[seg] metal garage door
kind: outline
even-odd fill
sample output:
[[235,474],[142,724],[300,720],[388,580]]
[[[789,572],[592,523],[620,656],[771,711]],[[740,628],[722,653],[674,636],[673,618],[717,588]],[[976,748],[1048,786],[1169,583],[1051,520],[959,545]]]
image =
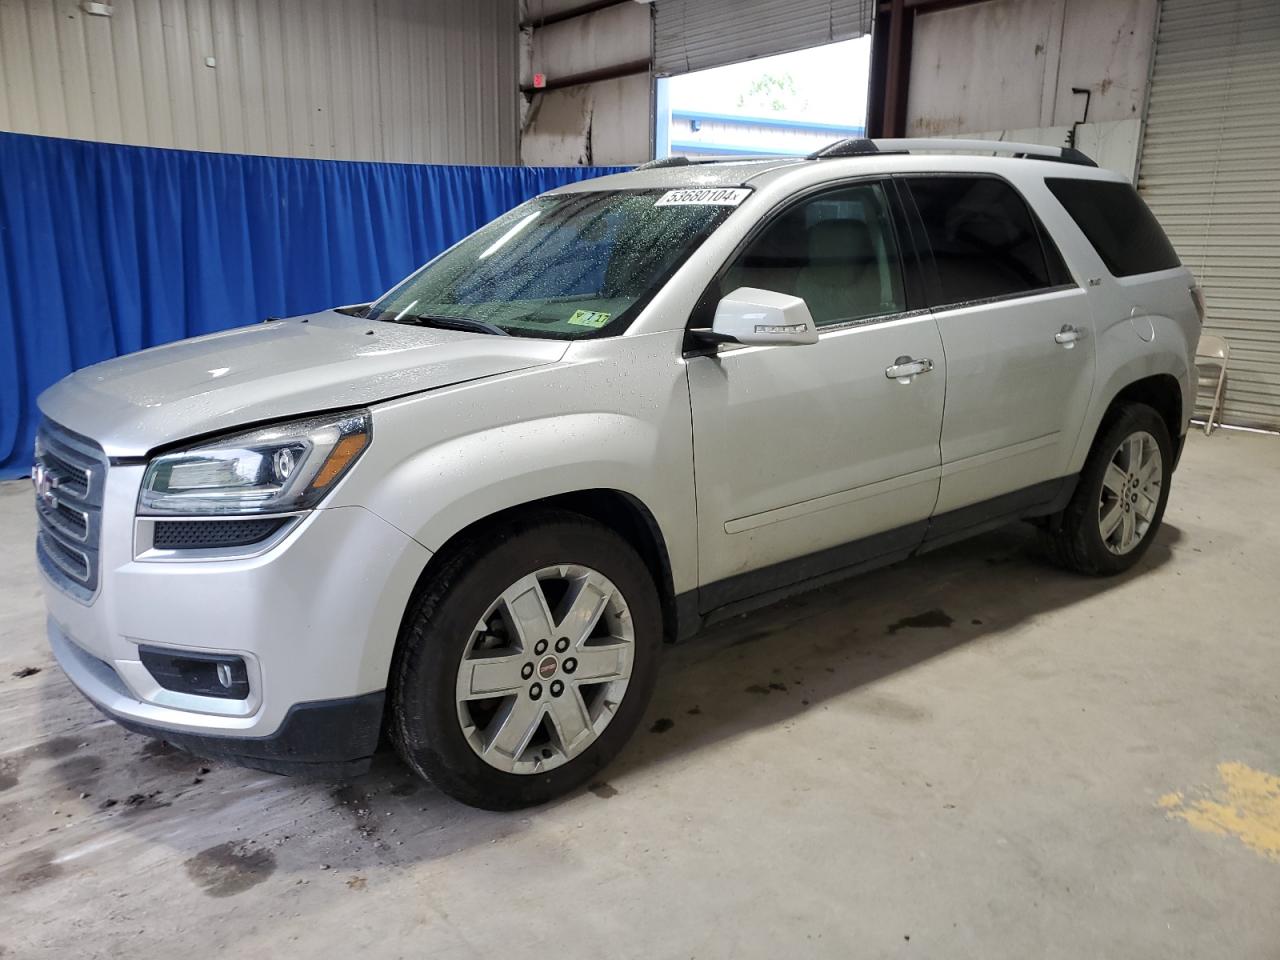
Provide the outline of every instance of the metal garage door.
[[674,75],[770,55],[778,54],[861,36],[870,32],[873,0],[732,0],[656,0],[654,19],[654,73],[660,76]]
[[1207,303],[1206,331],[1224,336],[1230,342],[1231,357],[1224,415],[1225,423],[1280,428],[1280,3],[1275,0],[1163,0],[1138,187],[1168,232],[1184,263],[1195,272],[1205,290]]

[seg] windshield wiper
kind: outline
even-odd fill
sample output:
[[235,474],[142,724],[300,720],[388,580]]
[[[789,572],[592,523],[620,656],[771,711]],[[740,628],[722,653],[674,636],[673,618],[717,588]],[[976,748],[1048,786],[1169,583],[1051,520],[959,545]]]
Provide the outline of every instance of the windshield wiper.
[[409,323],[433,327],[483,333],[502,336],[510,336],[509,332],[501,327],[486,321],[471,318],[439,315],[419,315],[404,318],[392,322]]

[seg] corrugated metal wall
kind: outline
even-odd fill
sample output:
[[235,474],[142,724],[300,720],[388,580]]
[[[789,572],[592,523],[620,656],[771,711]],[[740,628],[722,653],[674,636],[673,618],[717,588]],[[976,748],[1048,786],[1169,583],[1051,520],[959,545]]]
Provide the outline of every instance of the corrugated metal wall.
[[76,0],[0,0],[0,129],[62,137],[223,152],[403,162],[518,163],[517,0],[112,0],[112,17],[87,15]]
[[[1168,233],[1179,254],[1204,287],[1207,309],[1206,332],[1227,338],[1231,351],[1223,414],[1224,422],[1280,429],[1280,160],[1280,4],[1273,0],[1163,0],[1138,187]],[[1200,415],[1208,411],[1202,397]]]

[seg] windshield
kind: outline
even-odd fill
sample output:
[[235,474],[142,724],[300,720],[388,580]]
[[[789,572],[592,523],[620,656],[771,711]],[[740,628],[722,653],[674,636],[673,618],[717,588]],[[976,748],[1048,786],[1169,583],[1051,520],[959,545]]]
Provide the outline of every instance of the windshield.
[[[483,323],[515,335],[565,339],[618,334],[630,323],[661,285],[736,205],[723,202],[694,203],[671,198],[675,191],[643,190],[577,193],[536,198],[502,216],[446,251],[371,306],[368,316],[378,320],[448,324],[448,320],[472,322],[469,328],[481,329]],[[749,191],[731,190],[738,201]]]

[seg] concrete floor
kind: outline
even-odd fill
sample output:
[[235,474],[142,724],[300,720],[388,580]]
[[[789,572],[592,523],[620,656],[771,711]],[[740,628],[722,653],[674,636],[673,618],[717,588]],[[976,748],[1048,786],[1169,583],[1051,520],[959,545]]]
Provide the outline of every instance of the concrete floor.
[[788,602],[669,652],[649,719],[604,781],[556,804],[510,816],[469,810],[416,783],[387,756],[367,778],[345,785],[300,782],[200,761],[115,727],[80,699],[47,654],[31,546],[33,523],[26,484],[0,486],[0,746],[0,956],[29,958],[183,956],[359,956],[772,957],[1280,957],[1280,630],[1280,439],[1222,431],[1190,440],[1161,535],[1137,572],[1111,582],[1076,578],[1043,565],[1023,528],[1011,529]]

